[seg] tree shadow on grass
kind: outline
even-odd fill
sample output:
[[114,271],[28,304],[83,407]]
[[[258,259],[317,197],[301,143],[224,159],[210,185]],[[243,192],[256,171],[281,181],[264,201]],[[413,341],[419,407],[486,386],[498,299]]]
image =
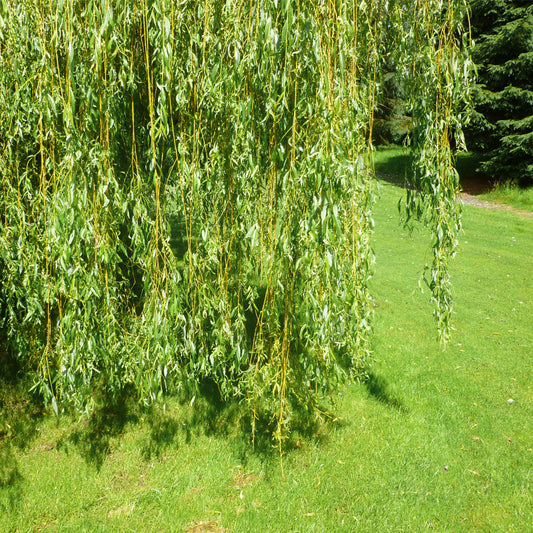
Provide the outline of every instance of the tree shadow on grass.
[[24,370],[17,359],[11,356],[10,352],[2,352],[0,346],[0,442],[8,441],[21,450],[25,450],[37,434],[37,426],[44,414],[42,399],[37,395],[28,392],[31,385],[25,377]]
[[261,462],[274,464],[280,461],[281,457],[326,444],[329,440],[332,430],[341,427],[346,423],[334,415],[331,399],[324,398],[321,402],[312,404],[303,402],[290,394],[288,400],[291,413],[291,421],[286,425],[278,426],[279,411],[270,408],[262,405],[257,405],[255,412],[248,407],[238,406],[240,410],[235,431],[229,435],[234,452],[239,459],[240,463],[244,466],[253,458],[259,458]]
[[142,455],[145,460],[149,460],[153,457],[158,457],[168,449],[175,448],[182,442],[189,445],[197,437],[201,435],[224,437],[228,437],[232,434],[239,423],[239,408],[236,402],[224,400],[216,383],[211,380],[204,380],[198,387],[197,393],[193,400],[183,397],[179,398],[170,396],[166,398],[171,404],[179,406],[169,411],[164,400],[151,406],[143,413],[143,417],[149,428],[149,434],[142,448]]
[[[225,439],[243,466],[253,457],[259,457],[262,462],[276,461],[280,453],[279,442],[274,436],[277,429],[276,413],[259,407],[254,414],[249,407],[234,399],[224,400],[216,383],[209,379],[200,384],[197,396],[192,404],[182,399],[179,407],[168,409],[159,403],[151,407],[143,416],[149,428],[149,433],[142,447],[142,455],[145,460],[150,460],[184,444],[193,444],[195,439],[201,436]],[[321,416],[317,416],[317,411],[294,403],[292,407],[293,419],[289,430],[284,433],[282,444],[283,454],[313,446],[327,441],[332,428],[340,426],[343,422],[337,419],[324,407],[320,406]]]
[[[105,394],[105,386],[98,388],[93,398],[96,405],[89,418],[79,421],[73,422],[57,443],[57,447],[67,452],[73,447],[84,459],[89,464],[100,470],[107,457],[112,451],[114,442],[122,437],[128,424],[139,424],[139,429],[144,429],[140,425],[144,423],[148,430],[147,438],[141,444],[141,452],[143,459],[147,461],[158,457],[170,449],[177,448],[180,442],[188,443],[193,441],[196,435],[204,434],[211,435],[227,435],[234,420],[234,403],[222,401],[212,384],[205,383],[200,386],[200,393],[192,408],[184,399],[168,396],[146,408],[139,406],[133,389],[126,388],[113,396]],[[167,409],[166,400],[172,405],[179,404],[179,409]]]
[[0,489],[2,497],[0,501],[0,512],[11,512],[21,503],[23,478],[20,472],[16,455],[17,450],[23,451],[27,449],[38,433],[37,428],[44,413],[43,405],[40,397],[27,393],[30,387],[20,363],[9,351],[4,349],[5,342],[0,342]]
[[240,461],[244,467],[252,457],[258,457],[264,462],[273,464],[284,456],[307,450],[316,446],[323,446],[329,441],[332,429],[344,426],[345,422],[331,415],[325,408],[321,409],[321,414],[306,409],[301,407],[293,407],[293,418],[290,427],[283,428],[281,444],[275,435],[278,429],[278,424],[276,418],[266,412],[258,414],[254,422],[251,414],[247,413],[243,418],[239,435],[234,438],[234,447]]
[[4,439],[0,439],[0,513],[16,513],[22,503],[23,492],[22,487],[23,478],[19,470],[16,456],[14,446],[10,441]]
[[400,399],[392,395],[388,389],[388,385],[385,379],[370,372],[367,379],[365,380],[364,384],[370,396],[383,404],[398,410],[405,411],[408,409],[403,404]]
[[16,513],[23,503],[23,495],[22,484],[23,478],[18,469],[17,462],[11,447],[2,443],[0,446],[0,513]]
[[[88,463],[94,465],[99,470],[112,450],[113,442],[121,438],[128,423],[138,424],[143,434],[147,428],[147,436],[141,439],[141,455],[146,462],[177,448],[181,445],[194,443],[195,438],[203,436],[225,439],[244,465],[253,456],[259,456],[265,461],[275,460],[280,454],[279,442],[274,436],[277,429],[277,413],[259,406],[254,414],[247,405],[235,399],[224,400],[216,383],[211,380],[205,380],[199,385],[194,403],[185,398],[170,395],[147,408],[140,408],[133,392],[126,389],[121,394],[108,398],[101,392],[96,394],[95,402],[97,406],[89,418],[72,424],[69,429],[59,440],[57,447],[68,452],[70,447],[74,447]],[[284,454],[326,442],[332,428],[341,426],[343,422],[335,417],[326,405],[316,405],[317,409],[301,404],[292,399],[293,420],[283,435],[282,448]]]
[[58,440],[58,449],[65,449],[68,453],[69,445],[73,445],[79,452],[86,462],[95,466],[99,470],[110,453],[113,439],[119,438],[123,433],[127,424],[136,422],[138,418],[138,410],[132,389],[126,387],[114,395],[106,396],[104,390],[97,389],[95,396],[96,407],[88,418],[74,424],[68,432]]
[[389,155],[386,159],[377,161],[376,160],[374,168],[376,177],[391,184],[404,188],[406,187],[406,182],[405,178],[409,165],[410,155],[406,152],[399,155]]
[[169,413],[160,406],[152,406],[147,413],[146,420],[149,427],[149,435],[141,450],[142,456],[145,461],[149,461],[154,457],[158,457],[167,449],[178,446],[180,432],[183,428],[183,423],[176,417]]

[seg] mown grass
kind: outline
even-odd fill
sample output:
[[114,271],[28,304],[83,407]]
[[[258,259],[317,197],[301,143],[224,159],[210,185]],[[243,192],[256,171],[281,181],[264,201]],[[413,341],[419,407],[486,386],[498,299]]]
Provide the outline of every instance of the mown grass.
[[[479,174],[476,170],[479,165],[481,155],[473,153],[459,153],[456,166],[460,177],[460,181],[466,192],[475,192],[476,196],[480,199],[506,205],[521,210],[533,211],[533,187],[524,189],[512,184],[502,182],[493,184],[485,177]],[[380,177],[392,183],[402,184],[408,164],[408,153],[405,148],[398,146],[384,146],[376,148],[375,155],[375,169]]]
[[470,185],[475,182],[479,191],[478,198],[524,210],[533,211],[533,187],[527,188],[522,188],[517,185],[504,181],[493,183],[478,173],[476,169],[478,168],[481,161],[481,155],[473,153],[462,153],[458,155],[457,164],[457,169],[462,180],[466,181]]
[[533,211],[533,187],[523,189],[517,186],[506,184],[497,184],[491,191],[480,196],[480,198],[486,200],[512,206],[518,209]]
[[[276,449],[260,440],[254,452],[241,428],[238,410],[201,399],[192,407],[168,400],[166,408],[144,413],[134,408],[88,422],[49,417],[37,418],[37,429],[18,430],[28,445],[18,445],[16,435],[11,436],[10,458],[17,473],[0,483],[0,531],[428,531],[528,531],[531,527],[533,500],[533,373],[531,358],[533,351],[533,290],[530,252],[533,247],[533,220],[510,213],[465,206],[460,248],[452,267],[455,298],[455,332],[445,352],[439,347],[427,295],[416,288],[422,265],[429,256],[426,232],[419,227],[411,234],[398,223],[397,204],[402,189],[382,180],[375,212],[375,250],[378,262],[372,284],[375,301],[374,365],[369,383],[346,386],[334,397],[336,419],[319,426],[312,435],[296,434],[283,459],[283,472]],[[397,167],[387,165],[388,152],[375,162],[387,176],[399,173]]]
[[403,184],[409,161],[409,155],[406,147],[394,145],[388,146],[377,146],[374,152],[374,168],[379,178],[395,184]]

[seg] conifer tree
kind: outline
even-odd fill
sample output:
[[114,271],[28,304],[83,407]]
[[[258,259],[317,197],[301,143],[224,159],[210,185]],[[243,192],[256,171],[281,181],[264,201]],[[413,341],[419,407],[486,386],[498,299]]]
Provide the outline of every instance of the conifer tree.
[[533,6],[529,0],[470,0],[472,36],[474,43],[472,55],[478,71],[477,85],[473,89],[474,112],[467,134],[467,141],[469,149],[483,153],[484,157],[480,169],[493,182],[512,182],[525,186],[533,184]]

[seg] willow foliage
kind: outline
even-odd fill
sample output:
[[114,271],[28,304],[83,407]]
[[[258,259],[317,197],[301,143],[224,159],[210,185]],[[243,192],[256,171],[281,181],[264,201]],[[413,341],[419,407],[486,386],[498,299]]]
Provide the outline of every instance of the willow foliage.
[[432,212],[435,258],[432,283],[442,330],[448,325],[450,305],[446,265],[459,227],[454,197],[457,185],[449,142],[451,128],[460,126],[454,110],[463,92],[463,62],[459,45],[461,12],[453,3],[429,0],[409,8],[391,1],[277,0],[260,2],[143,0],[2,0],[0,11],[0,323],[12,352],[34,376],[35,385],[56,408],[58,400],[91,410],[96,386],[111,395],[132,384],[142,401],[152,401],[165,392],[185,391],[192,398],[202,382],[215,382],[223,396],[241,399],[255,416],[265,412],[274,419],[278,439],[290,423],[292,405],[311,407],[341,379],[363,376],[369,362],[371,305],[368,284],[373,262],[370,239],[372,224],[371,126],[383,55],[397,45],[412,68],[417,192],[408,204]]
[[432,230],[432,264],[426,267],[425,281],[432,293],[441,341],[446,344],[451,331],[452,295],[447,260],[454,255],[457,244],[457,236],[461,228],[460,206],[456,201],[456,196],[459,192],[459,176],[455,168],[455,154],[458,149],[464,149],[464,138],[462,128],[470,102],[469,81],[473,74],[473,66],[467,53],[469,31],[461,26],[467,18],[465,5],[451,0],[417,0],[413,8],[413,18],[409,26],[410,39],[414,44],[415,53],[406,53],[409,62],[413,125],[410,173],[407,178],[412,189],[407,192],[406,205],[407,219],[413,217],[423,220]]

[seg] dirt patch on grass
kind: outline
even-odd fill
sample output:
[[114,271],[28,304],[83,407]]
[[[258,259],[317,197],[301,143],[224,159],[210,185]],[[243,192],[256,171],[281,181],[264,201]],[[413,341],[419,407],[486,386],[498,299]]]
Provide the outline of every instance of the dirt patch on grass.
[[226,530],[218,525],[218,523],[214,521],[207,521],[209,522],[199,521],[201,522],[196,522],[192,525],[187,527],[185,530],[186,533],[226,533]]
[[243,473],[239,473],[234,477],[233,481],[233,485],[240,488],[245,487],[251,485],[256,482],[258,479],[257,475],[251,474],[247,475]]

